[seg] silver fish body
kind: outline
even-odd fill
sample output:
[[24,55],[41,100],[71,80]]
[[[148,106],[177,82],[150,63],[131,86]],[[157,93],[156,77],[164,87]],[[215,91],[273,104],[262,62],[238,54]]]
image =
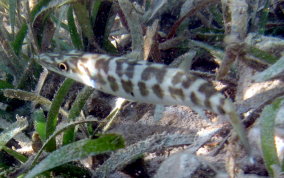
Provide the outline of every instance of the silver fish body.
[[190,107],[206,109],[210,110],[218,114],[229,116],[233,127],[238,134],[246,149],[250,151],[248,141],[244,128],[232,102],[214,89],[210,83],[205,80],[188,73],[183,70],[176,68],[172,68],[162,64],[151,63],[144,61],[135,61],[122,57],[113,57],[101,54],[84,53],[72,51],[68,53],[46,53],[39,55],[38,62],[46,68],[59,74],[95,88],[103,92],[128,99],[134,101],[153,104],[174,105],[185,105]]
[[161,64],[152,63],[144,61],[134,62],[128,59],[121,57],[111,57],[107,55],[71,52],[63,54],[47,53],[39,55],[39,63],[46,67],[46,68],[59,74],[73,79],[77,81],[93,87],[103,92],[122,97],[131,100],[145,103],[171,105],[185,105],[193,107],[199,107],[210,110],[219,114],[225,114],[234,110],[234,106],[231,102],[218,92],[205,80],[195,76],[177,68],[171,68]]

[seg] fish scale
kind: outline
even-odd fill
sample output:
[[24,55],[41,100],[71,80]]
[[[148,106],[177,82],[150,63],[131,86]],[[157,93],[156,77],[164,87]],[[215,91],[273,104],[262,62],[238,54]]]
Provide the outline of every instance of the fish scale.
[[136,62],[123,57],[113,57],[103,54],[83,53],[75,51],[67,53],[44,53],[39,55],[38,62],[49,70],[53,71],[59,74],[95,88],[103,92],[128,99],[134,101],[153,104],[176,105],[184,105],[195,108],[207,109],[222,115],[228,115],[233,126],[247,150],[249,150],[248,142],[243,125],[241,123],[240,119],[235,110],[234,104],[213,88],[210,83],[205,80],[177,68],[172,68],[165,65],[141,61]]

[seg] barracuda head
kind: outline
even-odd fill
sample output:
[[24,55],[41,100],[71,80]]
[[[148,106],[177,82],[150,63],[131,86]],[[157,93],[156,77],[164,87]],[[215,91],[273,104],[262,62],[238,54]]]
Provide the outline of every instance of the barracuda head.
[[36,59],[38,63],[49,70],[59,74],[77,81],[93,87],[95,86],[95,82],[91,79],[91,75],[88,66],[88,61],[84,61],[80,60],[83,54],[83,53],[76,51],[71,51],[68,53],[43,53],[39,55],[37,59]]

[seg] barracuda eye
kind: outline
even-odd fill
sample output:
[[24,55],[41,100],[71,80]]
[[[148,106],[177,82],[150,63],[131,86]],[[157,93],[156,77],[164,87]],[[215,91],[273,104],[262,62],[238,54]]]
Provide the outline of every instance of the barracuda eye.
[[68,71],[68,67],[66,63],[59,63],[58,65],[58,69],[62,71]]

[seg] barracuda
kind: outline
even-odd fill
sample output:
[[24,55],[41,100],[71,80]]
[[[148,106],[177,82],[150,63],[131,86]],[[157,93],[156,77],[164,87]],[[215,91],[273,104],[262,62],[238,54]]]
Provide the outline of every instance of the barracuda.
[[49,70],[53,71],[59,74],[95,88],[103,92],[128,99],[134,101],[153,104],[176,105],[185,105],[191,107],[197,107],[210,110],[218,114],[229,116],[233,127],[239,136],[247,151],[249,151],[249,147],[248,140],[246,136],[244,128],[232,102],[219,93],[205,80],[188,73],[180,69],[168,67],[161,64],[151,63],[144,61],[139,61],[135,62],[123,57],[113,57],[101,54],[83,53],[75,51],[67,53],[44,53],[39,55],[38,62]]

